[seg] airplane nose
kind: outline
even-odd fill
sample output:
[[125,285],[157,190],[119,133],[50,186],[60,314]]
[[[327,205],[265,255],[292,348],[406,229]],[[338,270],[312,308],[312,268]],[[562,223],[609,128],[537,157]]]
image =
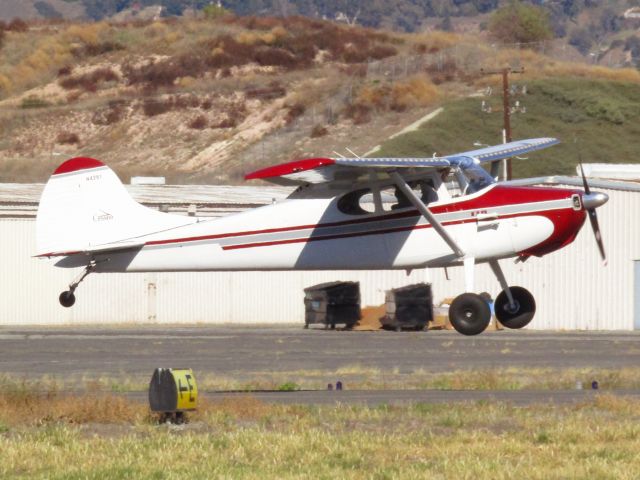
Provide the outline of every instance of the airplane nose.
[[591,192],[593,193],[586,194],[586,193],[582,195],[582,201],[584,209],[587,210],[593,209],[601,206],[605,204],[609,199],[608,195],[604,193],[598,192]]

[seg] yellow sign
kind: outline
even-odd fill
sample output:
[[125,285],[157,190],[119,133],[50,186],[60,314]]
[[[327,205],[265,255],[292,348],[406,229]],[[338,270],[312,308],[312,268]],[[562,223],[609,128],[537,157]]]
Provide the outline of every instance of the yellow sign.
[[172,373],[175,381],[177,393],[177,410],[191,410],[196,408],[197,400],[197,394],[198,392],[195,378],[191,369],[173,369]]

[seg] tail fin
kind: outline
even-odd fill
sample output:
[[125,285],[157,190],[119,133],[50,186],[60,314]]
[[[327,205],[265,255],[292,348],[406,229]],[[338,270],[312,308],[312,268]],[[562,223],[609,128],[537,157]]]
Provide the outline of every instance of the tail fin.
[[191,223],[190,219],[158,212],[143,206],[132,199],[114,172],[100,161],[91,158],[80,157],[67,160],[56,169],[46,185],[41,197],[37,215],[36,226],[37,256],[67,255],[74,253],[122,248],[144,243],[143,236]]

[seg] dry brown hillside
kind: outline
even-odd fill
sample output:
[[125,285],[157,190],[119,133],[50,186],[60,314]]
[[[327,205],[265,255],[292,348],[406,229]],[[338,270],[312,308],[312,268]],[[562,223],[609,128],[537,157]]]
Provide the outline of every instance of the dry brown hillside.
[[70,156],[91,156],[107,161],[126,181],[131,174],[167,175],[169,182],[236,182],[250,169],[305,156],[334,155],[349,148],[361,154],[434,108],[446,98],[472,92],[497,79],[480,75],[480,67],[526,64],[534,66],[537,76],[569,69],[571,74],[592,75],[593,68],[559,65],[547,57],[527,51],[498,50],[475,39],[440,33],[411,35],[383,32],[297,17],[284,19],[229,16],[212,20],[176,19],[130,24],[87,23],[32,24],[25,28],[6,32],[0,55],[0,181],[44,181],[59,162]]

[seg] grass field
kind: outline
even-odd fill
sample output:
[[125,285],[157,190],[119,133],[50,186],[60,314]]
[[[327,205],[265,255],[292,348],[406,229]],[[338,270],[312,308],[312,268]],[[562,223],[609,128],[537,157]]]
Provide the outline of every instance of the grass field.
[[[242,375],[230,375],[194,371],[200,390],[213,391],[299,390],[324,390],[328,383],[334,383],[339,380],[350,390],[408,389],[471,390],[565,390],[575,388],[576,382],[580,382],[586,387],[596,380],[602,390],[629,389],[640,389],[640,368],[607,369],[603,368],[567,368],[563,369],[541,368],[501,368],[436,372],[426,369],[401,370],[397,368],[384,369],[355,364],[344,366],[336,370],[319,369],[315,370],[277,371],[270,370],[247,372]],[[13,377],[0,375],[0,391],[30,391],[42,393],[64,391],[69,389],[102,393],[119,393],[147,391],[149,377],[110,377],[92,378],[84,377],[46,378],[27,381]]]
[[[570,407],[543,405],[519,408],[500,403],[363,407],[344,406],[326,407],[265,405],[251,398],[204,404],[185,426],[156,426],[142,404],[123,406],[117,398],[105,397],[98,402],[92,397],[72,399],[64,406],[54,399],[47,399],[49,411],[46,416],[18,416],[0,420],[0,478],[120,479],[125,478],[345,478],[349,479],[436,478],[533,478],[592,478],[631,479],[640,476],[640,402],[604,395],[589,403]],[[81,411],[89,404],[104,415],[74,415],[69,412],[75,407]],[[38,411],[35,399],[30,399],[31,408]],[[118,406],[111,415],[110,403]]]
[[[599,395],[582,404],[564,406],[543,404],[519,408],[503,402],[470,402],[447,405],[421,403],[403,406],[346,406],[268,405],[250,396],[216,401],[201,400],[198,411],[189,414],[187,425],[157,425],[157,416],[149,411],[147,404],[114,395],[101,381],[85,382],[86,392],[70,396],[64,386],[51,380],[23,381],[0,377],[0,479],[35,478],[52,479],[191,478],[368,478],[488,478],[594,478],[631,479],[640,477],[640,400],[608,395],[605,388],[637,388],[640,370],[571,370],[561,371],[504,369],[496,374],[484,371],[458,372],[433,377],[431,387],[447,389],[562,388],[577,378],[585,381],[596,376],[604,387]],[[356,365],[334,374],[377,374]],[[288,378],[304,383],[304,372],[289,372]],[[210,384],[211,379],[203,378],[199,386]],[[130,383],[128,389],[144,387]]]
[[[580,154],[584,163],[637,163],[640,133],[640,84],[576,78],[563,78],[528,81],[515,78],[511,82],[527,86],[527,94],[513,97],[526,107],[526,112],[512,114],[513,139],[550,136],[560,138],[562,144],[532,155],[530,160],[513,160],[514,176],[519,178],[563,174],[574,175]],[[473,143],[492,144],[502,143],[502,132],[501,90],[496,89],[491,97],[472,97],[444,104],[444,112],[417,130],[395,138],[383,144],[376,156],[430,156],[435,152],[439,155],[474,149]],[[481,110],[482,99],[492,106],[493,113],[486,113]]]

